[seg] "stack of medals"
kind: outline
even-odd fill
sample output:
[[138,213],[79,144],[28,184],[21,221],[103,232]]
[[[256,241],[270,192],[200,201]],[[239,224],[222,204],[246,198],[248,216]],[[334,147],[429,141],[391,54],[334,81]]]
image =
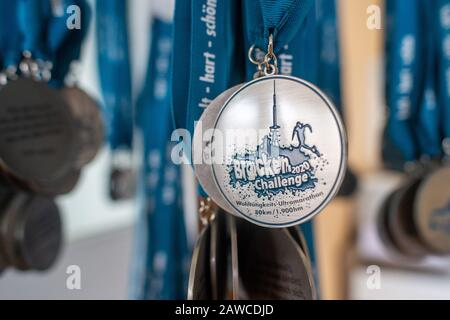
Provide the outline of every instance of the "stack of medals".
[[450,55],[449,51],[450,31],[450,1],[441,0],[428,2],[414,1],[390,0],[387,4],[389,18],[387,50],[388,72],[387,100],[390,115],[388,121],[385,136],[384,158],[389,168],[406,170],[407,176],[403,185],[388,196],[384,202],[379,214],[379,230],[385,244],[394,253],[413,260],[419,260],[431,255],[450,255],[450,169],[448,165],[450,128],[450,90],[449,81]]
[[[254,71],[254,80],[228,89],[210,101],[202,99],[204,109],[194,131],[192,149],[192,161],[201,189],[200,211],[204,227],[194,252],[189,285],[189,299],[274,299],[307,300],[316,298],[314,277],[307,245],[298,226],[310,220],[325,208],[339,191],[345,175],[347,162],[347,147],[345,131],[338,111],[328,97],[317,87],[302,79],[279,74],[277,51],[292,40],[290,34],[296,34],[310,9],[314,16],[314,1],[295,1],[286,13],[284,5],[262,0],[258,1],[246,1],[244,6],[254,7],[273,19],[264,20],[264,35],[268,37],[249,47],[248,57]],[[192,6],[193,56],[201,41],[196,28],[200,20],[206,23],[208,39],[204,44],[205,74],[199,77],[206,85],[206,93],[214,93],[217,85],[239,69],[225,59],[231,57],[230,52],[214,51],[215,46],[222,46],[224,50],[232,50],[234,44],[224,35],[236,26],[228,20],[225,12],[232,4],[203,5],[203,12],[208,15],[199,19],[201,5]],[[190,10],[177,2],[175,21],[185,19],[181,10]],[[191,74],[189,86],[195,88],[196,74]],[[175,45],[186,40],[178,38],[175,29]],[[216,18],[214,29],[210,23],[212,15]],[[269,20],[276,24],[273,28],[265,25]],[[262,22],[250,24],[260,30]],[[176,110],[175,123],[181,117]],[[188,106],[188,120],[192,111]],[[178,102],[174,93],[175,109]]]
[[[85,0],[70,0],[55,2],[44,0],[15,0],[3,5],[8,18],[2,19],[8,28],[1,27],[9,33],[4,35],[8,40],[2,51],[2,84],[0,90],[0,186],[2,193],[0,219],[0,268],[13,267],[23,270],[46,270],[56,261],[62,240],[62,228],[58,209],[52,198],[71,192],[78,182],[82,168],[94,159],[103,142],[103,126],[101,114],[95,101],[75,85],[65,86],[65,79],[72,61],[79,58],[81,45],[88,27],[89,8]],[[76,24],[82,21],[80,28],[69,29],[69,22],[72,18]],[[66,15],[66,9],[75,4],[77,10],[70,15]],[[79,20],[82,10],[83,20]]]
[[239,300],[283,299],[294,300],[311,300],[316,298],[316,292],[312,268],[310,262],[310,258],[306,242],[299,228],[294,227],[281,229],[271,228],[262,228],[230,215],[215,206],[211,200],[206,200],[202,205],[203,220],[205,224],[193,254],[189,285],[188,300],[222,300],[226,299]]

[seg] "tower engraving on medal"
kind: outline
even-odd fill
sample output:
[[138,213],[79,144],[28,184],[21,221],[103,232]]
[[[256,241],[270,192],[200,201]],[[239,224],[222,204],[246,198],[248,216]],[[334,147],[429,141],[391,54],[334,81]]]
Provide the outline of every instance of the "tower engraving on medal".
[[233,188],[239,188],[250,184],[253,191],[260,197],[266,197],[270,198],[275,195],[282,193],[295,193],[304,191],[315,188],[318,181],[316,177],[316,167],[311,163],[322,156],[316,146],[311,146],[307,144],[306,138],[307,133],[313,133],[312,126],[298,121],[293,129],[291,142],[282,141],[280,133],[282,129],[278,122],[278,112],[280,107],[277,102],[276,79],[273,84],[272,111],[272,123],[269,128],[269,133],[262,138],[262,143],[255,147],[251,146],[246,147],[248,151],[243,154],[234,154],[231,163],[227,165],[229,170],[230,184]]

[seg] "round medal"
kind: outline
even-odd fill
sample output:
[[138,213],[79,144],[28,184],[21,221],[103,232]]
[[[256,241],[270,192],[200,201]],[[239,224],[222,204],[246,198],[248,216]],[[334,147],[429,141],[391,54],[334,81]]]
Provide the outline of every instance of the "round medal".
[[450,178],[450,166],[445,166],[428,175],[421,183],[417,192],[414,203],[414,218],[416,227],[421,239],[428,248],[437,254],[450,254],[450,190],[449,186]]
[[59,254],[62,243],[62,228],[60,215],[57,207],[53,200],[22,193],[18,193],[12,199],[5,210],[2,222],[1,234],[7,259],[9,265],[21,270],[34,270],[41,271],[48,270],[55,262]]
[[21,78],[7,84],[0,92],[0,157],[3,167],[18,178],[25,180],[38,180],[53,179],[65,174],[72,167],[72,160],[75,151],[72,147],[74,135],[74,129],[69,112],[69,108],[59,94],[44,83],[25,78]]
[[343,180],[346,168],[347,150],[346,138],[342,122],[334,106],[315,86],[298,78],[283,76],[270,76],[257,79],[243,86],[229,98],[220,111],[213,127],[212,139],[217,143],[222,142],[221,154],[216,153],[212,162],[213,178],[222,196],[232,208],[233,212],[260,226],[271,227],[283,227],[296,225],[305,222],[317,214],[331,201],[338,191]]

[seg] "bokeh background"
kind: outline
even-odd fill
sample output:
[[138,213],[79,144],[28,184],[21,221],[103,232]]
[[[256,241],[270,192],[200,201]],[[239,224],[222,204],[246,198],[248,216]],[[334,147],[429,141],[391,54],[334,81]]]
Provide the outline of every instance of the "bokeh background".
[[[450,299],[450,260],[446,258],[432,259],[419,266],[411,266],[388,258],[376,240],[372,223],[383,197],[401,183],[401,175],[384,171],[381,159],[381,139],[385,119],[384,84],[384,30],[369,30],[366,26],[368,16],[367,9],[372,5],[383,7],[383,0],[339,0],[343,95],[349,140],[350,165],[360,178],[358,191],[353,197],[335,200],[316,220],[316,236],[321,298],[326,299]],[[63,213],[66,242],[65,248],[57,264],[51,271],[44,273],[22,273],[11,270],[6,271],[0,279],[0,299],[127,299],[129,295],[130,266],[132,259],[133,228],[137,215],[136,203],[132,200],[116,203],[109,201],[107,184],[109,154],[106,147],[83,174],[82,180],[73,193],[57,199]],[[143,85],[150,43],[147,30],[141,26],[148,26],[152,15],[170,16],[172,6],[163,0],[132,0],[130,4],[130,28],[134,91],[138,93]],[[95,31],[93,22],[84,48],[80,71],[80,85],[94,97],[100,98],[96,62]],[[184,173],[185,182],[188,229],[189,242],[195,241],[197,230],[195,203],[193,193],[192,175],[187,168]],[[82,272],[82,290],[69,291],[66,287],[66,268],[71,265],[80,265]],[[370,266],[378,266],[381,271],[381,288],[373,289],[368,285]]]

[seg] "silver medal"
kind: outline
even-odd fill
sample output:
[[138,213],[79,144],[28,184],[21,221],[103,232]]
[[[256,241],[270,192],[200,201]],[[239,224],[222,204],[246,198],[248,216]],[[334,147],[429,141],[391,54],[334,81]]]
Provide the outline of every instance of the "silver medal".
[[214,123],[212,137],[215,152],[211,167],[213,179],[221,196],[227,203],[233,213],[261,226],[277,228],[291,226],[305,222],[317,214],[331,201],[338,191],[342,182],[346,168],[347,152],[347,142],[342,122],[334,106],[315,86],[298,78],[276,75],[257,79],[243,86],[228,99],[221,109]]

